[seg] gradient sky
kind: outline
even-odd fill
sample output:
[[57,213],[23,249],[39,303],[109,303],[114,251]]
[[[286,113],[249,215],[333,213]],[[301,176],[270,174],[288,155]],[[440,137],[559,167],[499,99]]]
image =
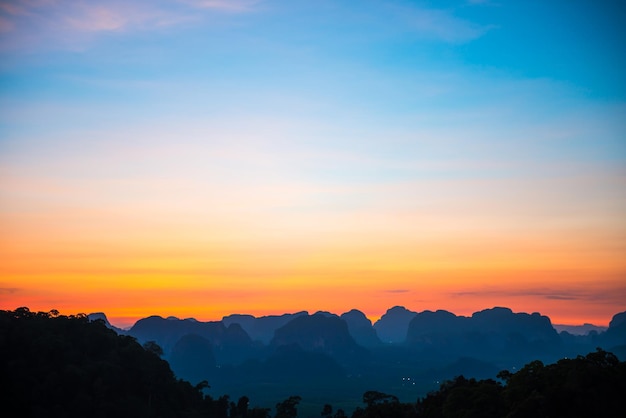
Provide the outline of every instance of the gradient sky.
[[445,309],[463,315],[495,306],[549,315],[555,323],[606,325],[614,313],[626,311],[626,12],[622,2],[571,1],[183,0],[0,0],[0,309],[59,310],[64,313],[104,311],[113,323],[124,326],[151,314],[213,320],[230,313],[274,314],[301,310],[343,312],[357,307],[374,320],[395,304],[414,310]]

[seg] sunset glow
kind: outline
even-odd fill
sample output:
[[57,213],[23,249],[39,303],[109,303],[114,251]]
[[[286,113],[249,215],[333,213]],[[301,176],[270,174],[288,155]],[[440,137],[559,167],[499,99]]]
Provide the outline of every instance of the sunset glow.
[[261,315],[323,310],[340,314],[356,307],[374,321],[396,304],[415,311],[445,309],[463,316],[495,305],[547,315],[557,324],[608,324],[613,314],[626,310],[626,18],[621,3],[566,2],[408,1],[225,1],[15,1],[0,1],[0,309],[28,308],[66,313],[105,312],[113,324],[125,327],[150,314],[214,321],[234,312]]

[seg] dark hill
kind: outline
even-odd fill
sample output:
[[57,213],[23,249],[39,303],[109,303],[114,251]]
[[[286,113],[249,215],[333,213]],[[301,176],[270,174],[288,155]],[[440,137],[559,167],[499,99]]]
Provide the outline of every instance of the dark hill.
[[614,315],[612,319],[609,324],[609,328],[615,329],[626,324],[626,312],[622,312]]
[[350,334],[358,344],[364,347],[374,347],[380,345],[381,342],[371,322],[361,311],[354,309],[343,314],[339,317],[347,323],[349,332]]
[[25,308],[20,308],[14,311],[0,311],[0,383],[2,387],[3,409],[22,416],[43,417],[159,417],[202,416],[202,394],[187,382],[177,381],[167,363],[152,352],[146,350],[131,336],[119,336],[101,321],[90,322],[86,315],[60,316],[55,311],[34,313]]
[[172,350],[169,360],[172,369],[177,377],[184,379],[195,384],[204,380],[212,381],[215,374],[216,362],[211,343],[203,337],[195,334],[187,334],[177,342]]
[[277,348],[281,346],[296,344],[306,351],[325,353],[343,365],[353,365],[364,360],[367,355],[367,351],[356,343],[350,334],[346,322],[336,316],[329,316],[322,313],[318,313],[310,316],[301,316],[294,319],[275,331],[275,335],[270,344],[271,347]]
[[292,344],[288,345],[280,345],[264,364],[264,369],[265,376],[274,379],[285,380],[293,382],[303,380],[319,382],[321,383],[326,382],[330,379],[335,380],[343,377],[343,370],[331,357],[321,352],[304,351],[298,344]]
[[139,342],[154,341],[163,348],[166,358],[170,356],[174,346],[185,335],[194,334],[205,338],[213,347],[213,352],[218,363],[223,364],[230,364],[242,362],[255,351],[255,346],[248,335],[239,324],[232,324],[227,327],[221,322],[202,322],[190,319],[181,320],[176,318],[164,319],[158,315],[139,320],[128,332],[130,336],[137,338]]
[[623,359],[624,347],[626,344],[626,312],[615,314],[613,317],[606,332],[599,334],[596,339],[597,343],[604,348],[620,354]]
[[412,343],[437,336],[457,335],[464,332],[467,328],[468,324],[468,317],[458,316],[444,310],[432,311],[426,311],[416,314],[409,324],[407,334],[407,342]]
[[528,313],[514,313],[508,308],[496,307],[474,313],[471,318],[471,325],[473,330],[488,333],[506,334],[511,333],[518,333],[528,340],[533,341],[540,340],[554,342],[558,341],[558,335],[556,331],[553,327],[549,318],[538,313],[526,314]]
[[514,313],[509,308],[493,308],[474,313],[471,317],[458,316],[446,311],[425,311],[416,315],[409,325],[407,337],[407,344],[429,358],[440,360],[464,357],[472,357],[484,361],[496,361],[504,366],[508,362],[521,365],[532,359],[556,360],[559,356],[561,341],[558,334],[551,324],[549,318],[538,314]]
[[396,306],[391,308],[373,325],[379,338],[385,343],[401,343],[405,341],[407,336],[408,325],[417,313],[400,306]]
[[264,316],[257,318],[251,315],[245,315],[235,314],[223,317],[222,322],[227,326],[235,323],[240,325],[248,334],[253,340],[262,342],[264,344],[268,344],[274,336],[275,330],[283,326],[290,321],[300,316],[305,316],[309,313],[305,311],[301,311],[293,314],[289,314]]

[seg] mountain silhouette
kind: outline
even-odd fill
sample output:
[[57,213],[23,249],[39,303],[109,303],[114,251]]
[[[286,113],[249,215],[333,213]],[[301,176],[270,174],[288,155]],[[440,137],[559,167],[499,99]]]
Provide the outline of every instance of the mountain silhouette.
[[270,376],[274,379],[278,380],[301,381],[304,379],[323,382],[329,379],[338,379],[342,378],[344,373],[341,367],[331,356],[319,351],[310,351],[304,350],[299,344],[295,344],[280,345],[268,359],[263,366],[263,376]]
[[88,319],[91,321],[96,321],[100,320],[103,321],[106,327],[113,330],[118,334],[124,334],[127,332],[126,331],[120,328],[113,326],[108,320],[108,319],[104,313],[100,312],[95,312],[97,313],[91,313],[87,315]]
[[526,314],[528,313],[513,313],[511,309],[502,307],[495,307],[491,309],[487,309],[474,313],[471,317],[470,323],[473,330],[488,333],[506,334],[517,333],[529,340],[542,340],[555,342],[558,341],[558,336],[556,331],[553,327],[549,318],[538,313]]
[[339,317],[346,322],[350,334],[358,344],[364,347],[372,347],[380,345],[381,341],[378,336],[370,320],[361,311],[354,309],[343,314]]
[[496,361],[502,364],[513,361],[517,363],[523,362],[529,357],[550,359],[554,356],[558,356],[561,341],[556,331],[551,325],[549,318],[538,314],[514,313],[509,309],[498,307],[477,312],[470,317],[458,316],[446,311],[425,311],[417,314],[408,326],[407,344],[428,357],[440,359],[451,359],[466,356],[472,357],[485,361]]
[[626,312],[622,312],[613,316],[612,320],[610,321],[609,326],[605,334],[612,337],[623,341],[626,337]]
[[293,319],[302,316],[309,314],[305,311],[290,314],[263,316],[257,318],[251,315],[234,314],[223,317],[222,322],[227,326],[234,323],[239,324],[253,340],[259,341],[264,344],[268,344],[274,336],[275,330],[281,327]]
[[194,334],[205,338],[212,346],[216,361],[220,364],[231,364],[243,361],[251,355],[257,348],[248,335],[239,324],[234,323],[227,327],[220,321],[202,322],[191,319],[182,320],[172,317],[165,319],[158,315],[139,320],[127,333],[138,339],[139,342],[154,341],[163,348],[165,356],[168,359],[175,344],[185,335]]
[[406,339],[409,322],[414,318],[417,313],[406,309],[405,307],[400,306],[396,306],[389,309],[373,326],[376,331],[379,338],[385,343],[403,343]]
[[197,334],[187,334],[180,338],[173,348],[169,357],[169,362],[173,372],[179,377],[195,384],[204,380],[211,380],[215,376],[216,360],[213,352],[213,348],[209,340]]
[[416,314],[412,320],[408,323],[407,330],[406,340],[409,344],[424,340],[424,338],[431,339],[435,336],[440,335],[455,335],[463,332],[466,328],[468,324],[468,317],[458,316],[450,312],[443,310],[431,311],[427,310]]
[[598,334],[595,340],[604,348],[608,350],[613,350],[621,359],[626,353],[626,312],[622,312],[614,315],[611,321],[610,321],[608,329],[604,333]]
[[582,336],[587,335],[592,332],[598,333],[607,331],[607,327],[603,326],[599,326],[589,323],[585,323],[581,325],[573,325],[553,324],[553,326],[558,333],[565,331],[573,335],[577,335]]
[[357,344],[349,332],[347,323],[335,315],[328,315],[324,313],[315,313],[317,314],[297,317],[275,331],[274,337],[269,346],[277,348],[281,346],[296,344],[306,351],[325,353],[343,365],[352,365],[356,362],[363,361],[367,354],[367,350]]

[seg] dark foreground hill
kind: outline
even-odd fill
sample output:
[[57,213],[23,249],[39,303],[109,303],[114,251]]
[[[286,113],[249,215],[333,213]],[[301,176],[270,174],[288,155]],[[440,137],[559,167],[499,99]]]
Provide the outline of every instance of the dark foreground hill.
[[[2,407],[4,411],[13,411],[14,416],[50,418],[63,417],[117,417],[197,417],[226,416],[230,407],[227,397],[216,400],[202,394],[203,385],[194,387],[190,383],[176,379],[167,362],[159,357],[160,348],[155,344],[147,344],[144,348],[131,336],[118,335],[101,321],[90,322],[86,315],[60,316],[57,311],[33,313],[24,307],[13,311],[0,311],[0,380]],[[267,410],[248,410],[247,401],[245,407],[249,417],[266,417]],[[226,410],[226,415],[217,412]]]
[[[101,321],[90,322],[86,315],[61,316],[56,311],[33,313],[24,307],[13,311],[0,311],[0,379],[3,409],[25,417],[164,417],[267,418],[271,416],[269,408],[250,408],[248,396],[241,396],[237,402],[231,402],[226,394],[215,400],[202,392],[207,386],[206,381],[195,386],[175,378],[167,362],[161,359],[162,349],[151,341],[142,346],[132,336],[118,335]],[[538,360],[530,362],[515,373],[501,370],[496,379],[478,380],[461,376],[443,382],[439,388],[425,396],[403,402],[394,394],[369,389],[359,398],[360,407],[341,410],[334,407],[344,407],[341,398],[335,398],[313,410],[308,398],[298,396],[297,385],[292,386],[293,392],[275,405],[273,418],[288,418],[309,416],[333,418],[408,417],[549,417],[553,416],[586,417],[592,416],[622,417],[626,411],[623,400],[626,389],[626,364],[610,353],[600,349],[594,352],[546,365]],[[287,327],[277,334],[287,339],[288,345],[280,345],[265,362],[256,364],[257,377],[271,379],[276,370],[288,370],[279,365],[285,362],[295,373],[279,377],[293,382],[307,378],[299,370],[311,375],[320,375],[319,386],[341,379],[331,357],[321,351],[308,351],[293,342],[298,333]],[[345,339],[345,327],[330,317],[331,324],[339,333],[328,335],[322,317],[314,316],[304,321],[303,327],[331,342]],[[179,350],[190,349],[199,358],[212,355],[210,343],[202,336],[191,334],[181,338]],[[506,312],[496,312],[497,316],[508,321]]]

